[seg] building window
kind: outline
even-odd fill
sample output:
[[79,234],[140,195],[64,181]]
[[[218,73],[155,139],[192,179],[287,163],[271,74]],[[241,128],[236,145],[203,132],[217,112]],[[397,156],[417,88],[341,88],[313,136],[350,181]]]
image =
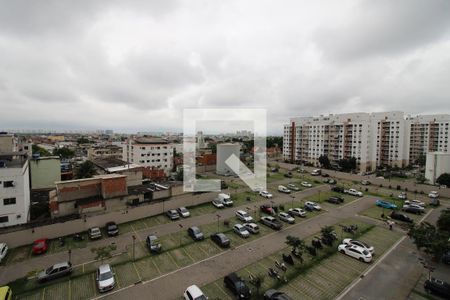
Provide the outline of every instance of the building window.
[[0,216],[0,223],[7,223],[9,221],[8,216]]
[[5,188],[14,187],[14,181],[4,181],[3,183],[3,187]]
[[12,205],[16,204],[16,198],[6,198],[4,199],[3,200],[3,204],[6,205]]

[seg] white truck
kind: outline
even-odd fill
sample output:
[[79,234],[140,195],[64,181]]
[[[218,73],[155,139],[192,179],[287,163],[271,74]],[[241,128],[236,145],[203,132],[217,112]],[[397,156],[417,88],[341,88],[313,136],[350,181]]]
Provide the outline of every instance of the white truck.
[[355,196],[362,197],[363,195],[363,193],[359,191],[358,191],[355,189],[346,189],[345,188],[344,193]]
[[215,200],[221,203],[225,206],[233,206],[233,201],[231,200],[231,196],[229,194],[221,193],[219,193]]

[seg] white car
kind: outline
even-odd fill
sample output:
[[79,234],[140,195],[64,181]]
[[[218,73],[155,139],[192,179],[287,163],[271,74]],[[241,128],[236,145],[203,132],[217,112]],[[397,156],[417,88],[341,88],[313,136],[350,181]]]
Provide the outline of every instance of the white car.
[[436,191],[432,191],[427,195],[431,198],[437,198],[439,197],[439,193]]
[[185,300],[206,300],[208,299],[205,295],[200,289],[199,287],[195,285],[190,285],[186,290],[183,295]]
[[342,243],[344,244],[351,245],[355,245],[365,249],[371,253],[372,255],[374,252],[374,247],[369,245],[364,242],[361,241],[348,238],[346,239],[344,239]]
[[115,283],[114,274],[109,264],[106,264],[99,266],[96,273],[96,279],[97,285],[99,292],[106,292],[113,289],[115,287]]
[[288,213],[284,212],[280,212],[279,215],[279,219],[285,222],[290,224],[294,224],[295,222],[295,218],[289,215]]
[[186,218],[190,216],[190,212],[184,207],[181,207],[177,208],[177,210],[178,214],[184,218]]
[[8,251],[8,247],[6,243],[0,243],[0,264],[4,258],[5,258]]
[[306,211],[302,210],[304,209],[298,208],[290,208],[288,211],[288,212],[291,216],[306,217]]
[[224,208],[224,206],[222,202],[217,199],[214,199],[212,202],[212,203],[215,207],[220,209],[223,208]]
[[399,194],[398,197],[399,199],[406,200],[407,198],[407,194],[404,192],[403,192]]
[[242,221],[245,222],[252,222],[253,220],[253,219],[247,212],[242,210],[239,210],[235,212],[236,217]]
[[279,187],[278,185],[278,191],[284,193],[288,194],[291,193],[291,190],[290,190],[284,186],[280,185]]
[[260,191],[259,194],[260,195],[265,198],[269,199],[273,197],[274,196],[267,191]]
[[418,200],[408,200],[404,202],[405,204],[410,205],[412,204],[421,206],[422,207],[423,207],[427,205],[423,202]]
[[259,232],[259,226],[255,223],[244,223],[243,225],[250,233],[254,234],[258,234]]
[[250,236],[250,234],[249,232],[243,225],[239,224],[235,224],[233,227],[234,232],[240,236],[244,238],[246,238]]
[[367,262],[368,263],[372,261],[372,257],[371,253],[367,250],[359,246],[354,245],[342,244],[338,246],[338,251],[349,256],[357,259],[363,262]]
[[345,193],[355,196],[362,197],[363,195],[363,193],[359,191],[358,191],[355,189],[350,189],[345,191],[347,192]]
[[302,182],[301,181],[301,185],[304,187],[312,187],[312,184],[306,181]]
[[320,205],[316,203],[311,201],[307,201],[306,203],[305,201],[305,207],[308,207],[313,209],[314,210],[320,211],[321,210],[321,206]]

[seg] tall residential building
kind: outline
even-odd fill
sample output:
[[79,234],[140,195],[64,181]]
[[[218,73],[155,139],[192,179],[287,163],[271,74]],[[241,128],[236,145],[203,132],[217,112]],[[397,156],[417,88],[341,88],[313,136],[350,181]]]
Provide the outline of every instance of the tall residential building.
[[0,227],[4,227],[27,223],[29,218],[30,200],[30,185],[29,166],[26,152],[12,152],[6,153],[4,152],[0,154]]
[[[291,118],[290,123],[284,126],[283,153],[284,159],[292,162],[318,164],[319,156],[327,155],[332,165],[336,165],[340,159],[355,157],[360,171],[369,171],[385,165],[402,167],[408,165],[418,154],[424,154],[433,149],[430,145],[441,151],[447,151],[449,115],[406,117],[403,112],[393,111],[395,112],[367,113],[331,114],[327,116]],[[426,129],[429,131],[428,135],[421,134]],[[416,126],[424,129],[416,131]]]
[[165,174],[169,175],[173,168],[174,160],[174,145],[163,139],[151,137],[138,137],[140,138],[131,139],[125,144],[123,146],[122,160],[128,162],[155,169],[160,169],[164,170]]

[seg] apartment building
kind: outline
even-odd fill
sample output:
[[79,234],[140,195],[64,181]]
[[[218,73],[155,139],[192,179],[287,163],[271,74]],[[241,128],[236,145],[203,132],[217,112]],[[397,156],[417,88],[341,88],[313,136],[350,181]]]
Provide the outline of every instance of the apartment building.
[[394,112],[340,114],[315,117],[305,117],[291,118],[289,124],[284,125],[283,158],[288,161],[300,163],[310,163],[314,165],[319,165],[318,159],[322,155],[327,155],[332,165],[337,165],[339,159],[356,158],[358,169],[363,172],[373,170],[380,166],[394,166],[403,167],[407,165],[419,155],[432,151],[449,151],[448,142],[448,131],[449,115],[406,117],[403,112],[393,111]]
[[27,223],[29,218],[30,200],[30,185],[29,166],[26,152],[2,152],[0,155],[0,227],[5,227]]
[[88,159],[91,160],[103,158],[105,158],[122,159],[123,153],[122,155],[123,149],[121,146],[113,145],[97,145],[89,148],[88,147],[87,153]]
[[130,139],[127,143],[123,145],[123,149],[122,160],[127,162],[136,164],[153,169],[157,169],[164,170],[165,174],[169,175],[173,168],[174,160],[174,145],[164,139],[151,137],[138,137],[140,138]]

